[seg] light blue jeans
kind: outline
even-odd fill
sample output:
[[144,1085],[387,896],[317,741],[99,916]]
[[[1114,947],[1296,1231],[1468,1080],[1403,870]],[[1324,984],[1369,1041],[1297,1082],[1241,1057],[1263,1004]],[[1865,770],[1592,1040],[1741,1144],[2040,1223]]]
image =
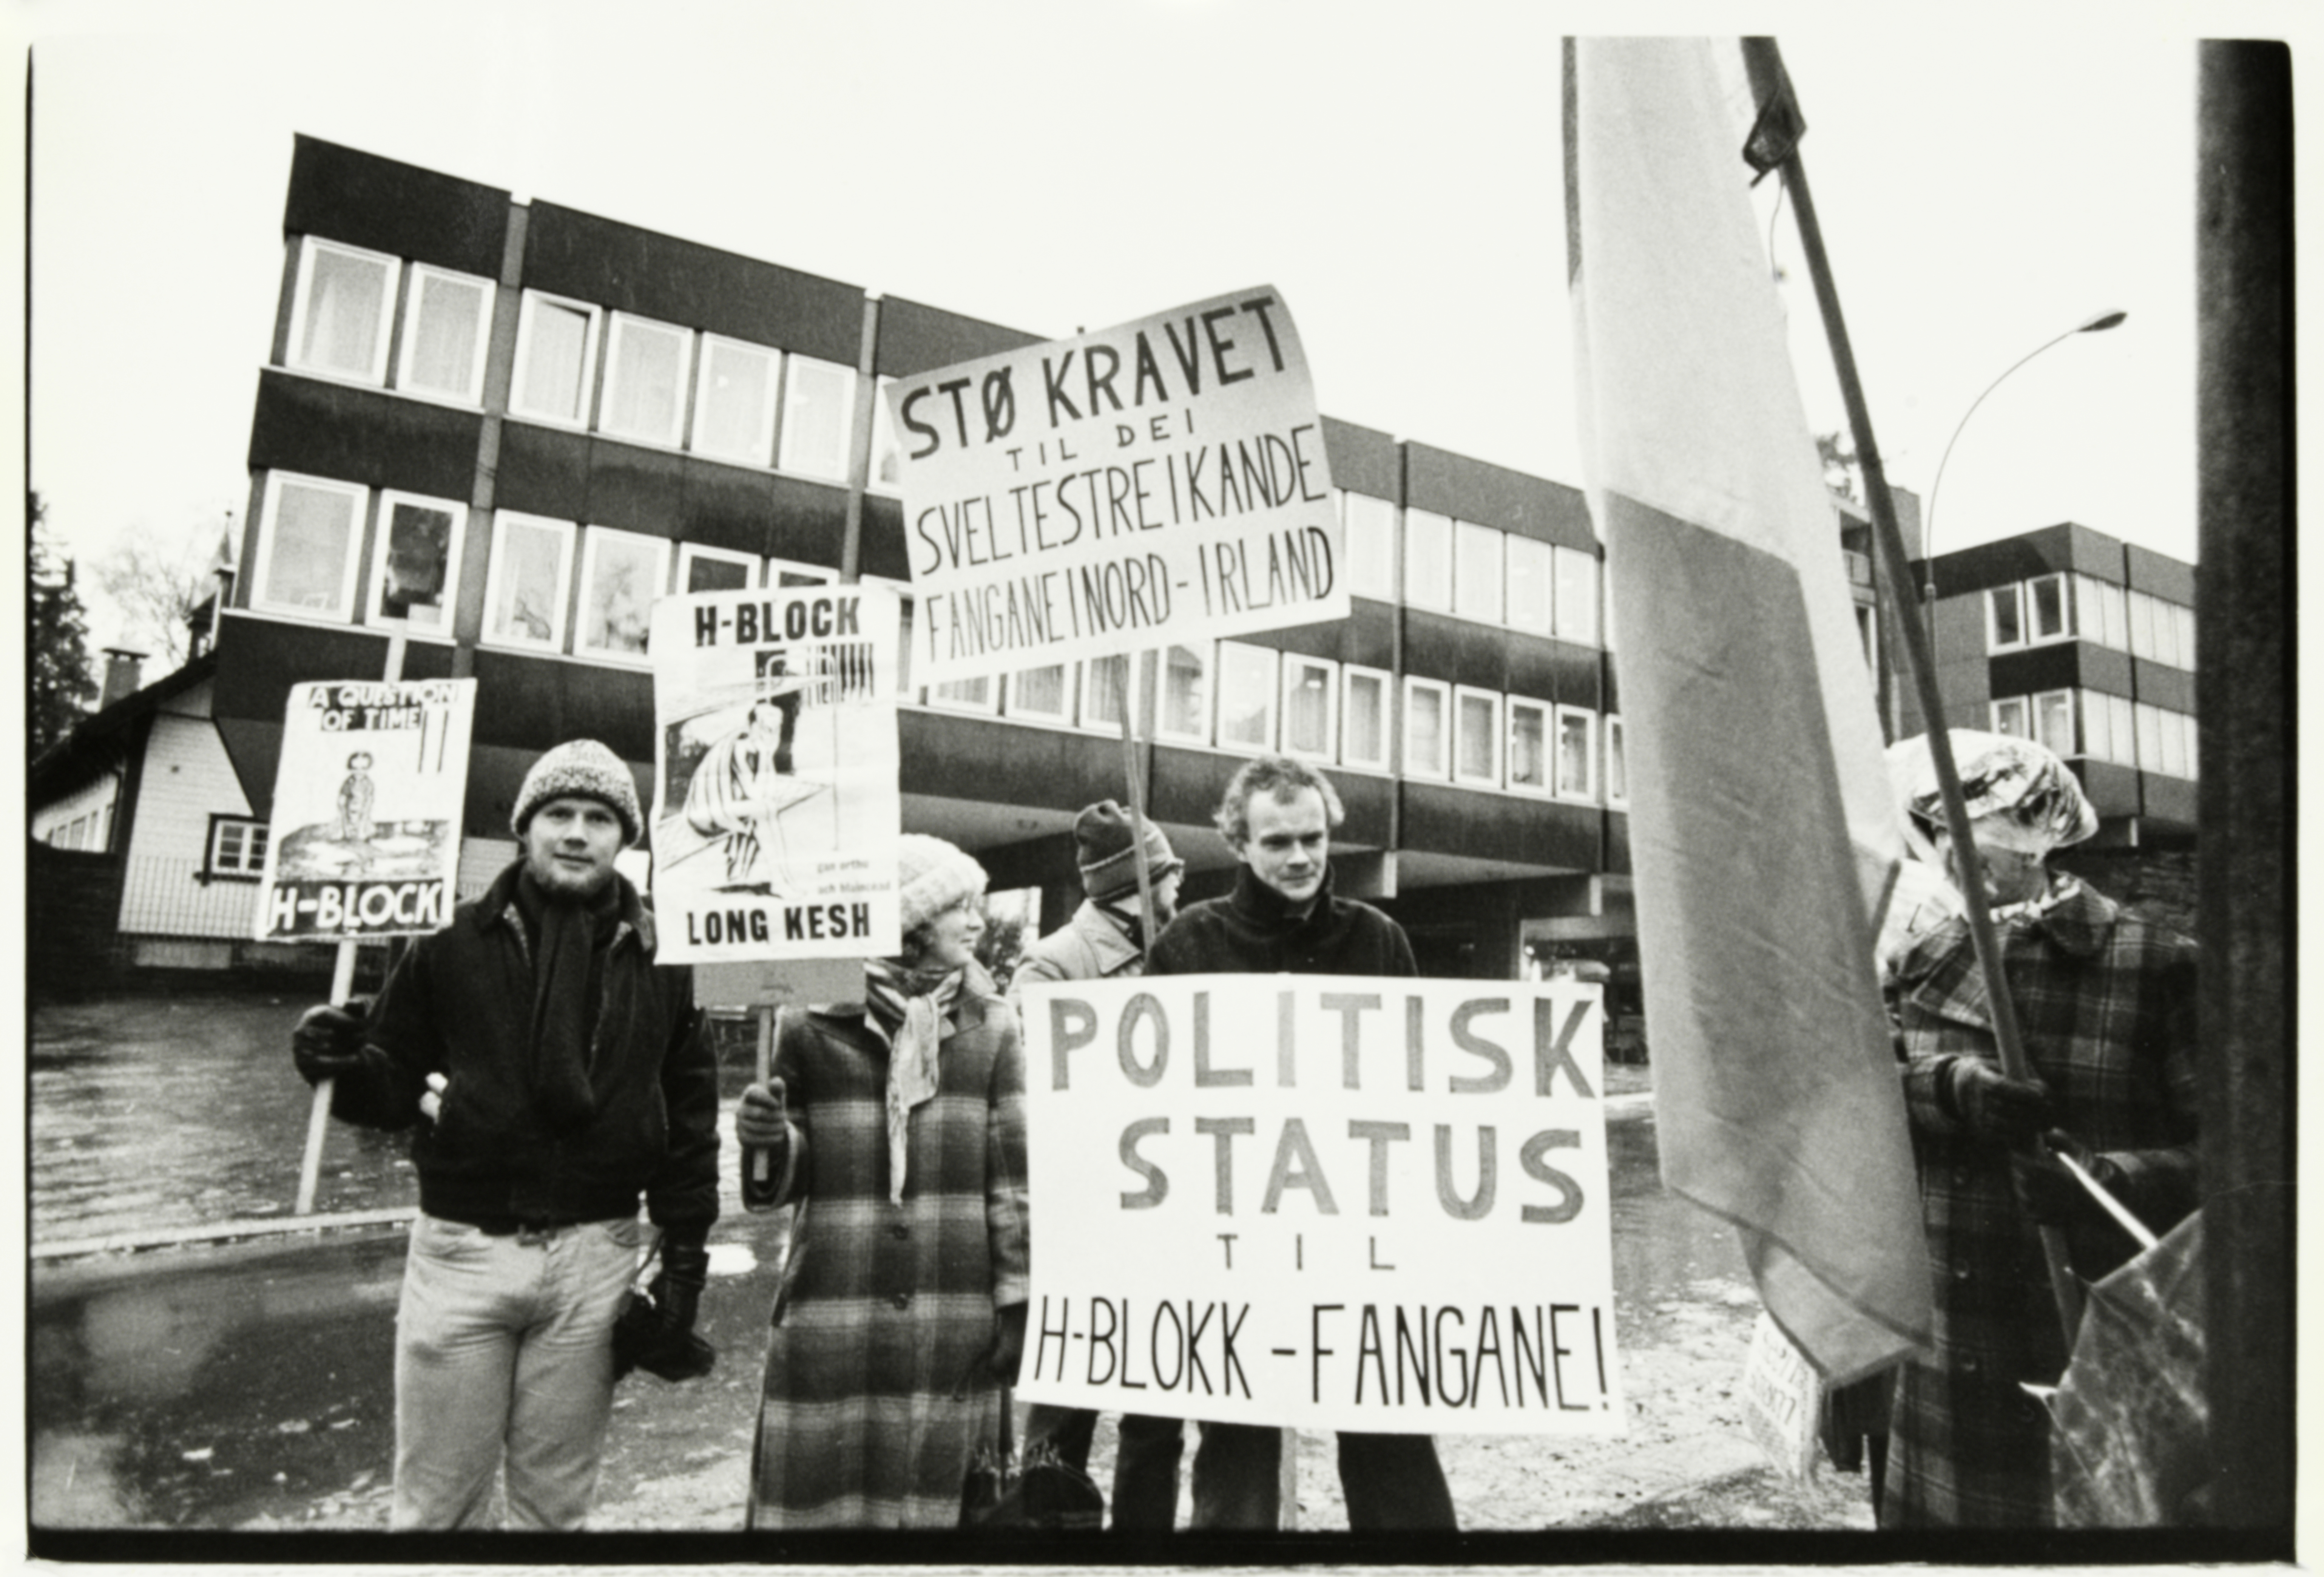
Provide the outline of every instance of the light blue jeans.
[[422,1214],[414,1222],[397,1320],[395,1482],[391,1526],[400,1530],[496,1526],[493,1484],[505,1462],[508,1525],[523,1529],[572,1530],[583,1526],[595,1489],[613,1385],[611,1329],[636,1270],[644,1227],[635,1217],[504,1236]]

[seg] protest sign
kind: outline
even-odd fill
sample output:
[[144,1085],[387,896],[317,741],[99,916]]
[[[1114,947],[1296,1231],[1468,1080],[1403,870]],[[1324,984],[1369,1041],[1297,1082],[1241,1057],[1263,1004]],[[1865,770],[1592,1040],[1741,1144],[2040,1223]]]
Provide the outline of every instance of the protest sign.
[[254,934],[259,940],[331,940],[430,934],[448,921],[454,906],[475,685],[472,678],[417,681],[324,681],[292,686],[287,707]]
[[917,682],[940,683],[1093,657],[1347,616],[1342,534],[1307,366],[1290,314],[1275,290],[1260,286],[1092,334],[1024,347],[897,381],[885,392],[901,452],[907,546],[917,603],[912,668]]
[[654,607],[650,646],[655,674],[657,752],[652,884],[664,963],[891,955],[899,947],[896,850],[900,814],[895,694],[900,603],[880,586],[824,586],[709,592],[661,599]]
[[1805,1483],[1814,1475],[1822,1396],[1821,1384],[1813,1368],[1764,1309],[1757,1318],[1746,1365],[1743,1390],[1746,1426],[1772,1464],[1790,1481]]
[[1020,1391],[1037,1402],[1219,1421],[1382,1432],[1611,1434],[1624,1427],[1612,1286],[1599,987],[1579,982],[1482,982],[1272,974],[1034,983],[1024,991],[1031,1212],[1039,1223]]

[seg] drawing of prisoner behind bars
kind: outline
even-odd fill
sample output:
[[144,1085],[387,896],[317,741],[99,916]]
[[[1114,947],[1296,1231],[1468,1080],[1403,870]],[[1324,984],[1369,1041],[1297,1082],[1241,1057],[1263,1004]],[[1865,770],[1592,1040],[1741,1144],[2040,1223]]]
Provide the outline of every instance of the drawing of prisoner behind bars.
[[869,690],[868,653],[851,643],[837,648],[824,643],[807,649],[798,672],[791,668],[788,651],[773,650],[759,653],[757,693],[740,727],[713,742],[696,766],[687,790],[684,816],[696,834],[723,841],[728,889],[775,890],[762,859],[779,872],[787,864],[780,818],[781,812],[828,787],[798,782],[793,751],[802,706],[828,706]]

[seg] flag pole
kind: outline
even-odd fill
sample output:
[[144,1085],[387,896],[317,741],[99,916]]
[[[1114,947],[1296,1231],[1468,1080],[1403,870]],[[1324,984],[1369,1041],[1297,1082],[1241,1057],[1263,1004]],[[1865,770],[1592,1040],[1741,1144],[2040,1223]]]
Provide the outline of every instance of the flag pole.
[[1142,918],[1140,943],[1143,966],[1150,967],[1154,940],[1157,928],[1151,872],[1145,837],[1144,777],[1138,750],[1131,708],[1132,686],[1130,678],[1140,654],[1125,651],[1114,691],[1120,715],[1126,788],[1131,810],[1134,856]]
[[[1963,876],[1962,892],[1976,958],[1987,985],[1994,1032],[2004,1070],[2013,1079],[2033,1078],[2013,1004],[2008,995],[1965,799],[1951,749],[1925,627],[1908,613],[1894,621],[1902,636],[1906,663],[1924,721],[1946,821]],[[1886,583],[1891,589],[1911,585],[1909,559],[1881,460],[1803,162],[1794,141],[1780,162],[1849,420]],[[2082,1312],[2081,1291],[2072,1274],[2063,1231],[2044,1225],[2039,1231],[2068,1351],[2073,1347]],[[1757,100],[1764,104],[1776,92],[1789,91],[1775,39],[1746,36],[1741,42]]]

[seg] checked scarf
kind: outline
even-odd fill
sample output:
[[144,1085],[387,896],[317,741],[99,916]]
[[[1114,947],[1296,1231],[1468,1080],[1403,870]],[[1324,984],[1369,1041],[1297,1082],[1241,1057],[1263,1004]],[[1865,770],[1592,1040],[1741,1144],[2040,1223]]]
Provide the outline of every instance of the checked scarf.
[[891,1048],[886,1094],[886,1122],[890,1148],[891,1203],[901,1204],[906,1176],[909,1111],[933,1097],[938,1085],[938,1056],[944,1020],[962,988],[966,970],[914,972],[889,960],[876,960],[866,963],[867,1019]]

